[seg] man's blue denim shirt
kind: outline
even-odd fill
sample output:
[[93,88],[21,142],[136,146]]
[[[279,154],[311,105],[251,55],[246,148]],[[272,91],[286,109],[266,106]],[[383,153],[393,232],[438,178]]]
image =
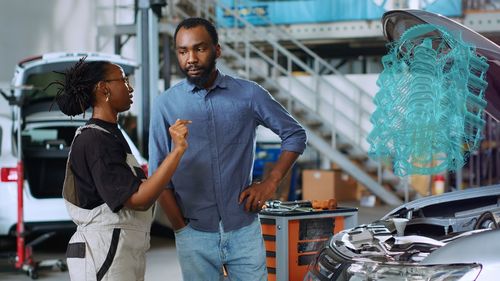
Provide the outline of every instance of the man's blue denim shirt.
[[302,153],[306,146],[306,134],[303,128],[265,89],[253,82],[228,76],[219,71],[214,85],[209,89],[200,89],[184,80],[159,95],[154,101],[151,113],[149,148],[149,157],[150,173],[154,172],[171,150],[173,145],[167,129],[178,119],[185,119],[193,121],[189,126],[188,147],[168,187],[175,190],[176,197],[185,218],[189,219],[190,226],[201,231],[217,232],[220,219],[225,231],[238,229],[253,222],[257,214],[244,211],[244,204],[238,204],[239,194],[251,184],[255,147],[256,127],[261,125],[270,129],[280,137],[282,150]]

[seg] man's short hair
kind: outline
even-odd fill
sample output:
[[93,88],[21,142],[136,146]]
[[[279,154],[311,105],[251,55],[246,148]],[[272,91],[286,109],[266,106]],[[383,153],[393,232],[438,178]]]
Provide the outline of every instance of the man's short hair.
[[188,29],[193,28],[199,26],[204,26],[211,38],[214,45],[218,45],[218,34],[214,25],[209,21],[203,18],[187,18],[180,22],[177,27],[174,34],[174,42],[175,42],[177,35],[178,31],[182,28]]

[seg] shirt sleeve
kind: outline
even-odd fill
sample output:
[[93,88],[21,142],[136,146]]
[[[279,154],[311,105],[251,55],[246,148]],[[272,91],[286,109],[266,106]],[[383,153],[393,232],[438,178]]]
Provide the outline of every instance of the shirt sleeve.
[[112,140],[112,136],[106,136],[98,146],[98,156],[95,161],[91,166],[91,172],[97,191],[103,200],[110,208],[113,212],[117,212],[122,208],[124,204],[138,189],[142,182],[141,175],[135,176],[126,161],[126,152],[121,145]]
[[287,151],[295,152],[302,154],[306,147],[307,137],[304,128],[287,112],[285,108],[272,97],[267,90],[258,85],[255,85],[252,97],[252,104],[258,124],[266,127],[270,129],[279,136],[282,141],[281,149]]
[[[151,111],[149,142],[149,176],[151,176],[158,168],[164,159],[166,158],[170,151],[171,147],[171,138],[168,129],[170,125],[166,117],[165,106],[161,103],[165,102],[161,97],[163,96],[158,96],[153,104],[153,107]],[[172,188],[172,185],[170,181],[165,188]]]

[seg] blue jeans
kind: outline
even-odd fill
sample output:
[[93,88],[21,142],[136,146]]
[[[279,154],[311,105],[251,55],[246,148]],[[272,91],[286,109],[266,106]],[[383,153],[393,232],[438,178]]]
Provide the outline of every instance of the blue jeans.
[[186,281],[219,281],[224,279],[223,275],[222,266],[225,264],[230,281],[263,281],[267,280],[267,271],[266,264],[265,249],[259,220],[257,218],[252,224],[230,232],[224,232],[220,222],[219,232],[204,232],[193,229],[189,225],[175,232],[177,253],[181,267],[183,278]]

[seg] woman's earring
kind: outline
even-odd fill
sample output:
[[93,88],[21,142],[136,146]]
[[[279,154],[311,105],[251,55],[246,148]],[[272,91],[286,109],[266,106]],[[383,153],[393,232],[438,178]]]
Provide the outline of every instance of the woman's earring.
[[109,91],[106,95],[106,102],[109,102],[110,95]]

